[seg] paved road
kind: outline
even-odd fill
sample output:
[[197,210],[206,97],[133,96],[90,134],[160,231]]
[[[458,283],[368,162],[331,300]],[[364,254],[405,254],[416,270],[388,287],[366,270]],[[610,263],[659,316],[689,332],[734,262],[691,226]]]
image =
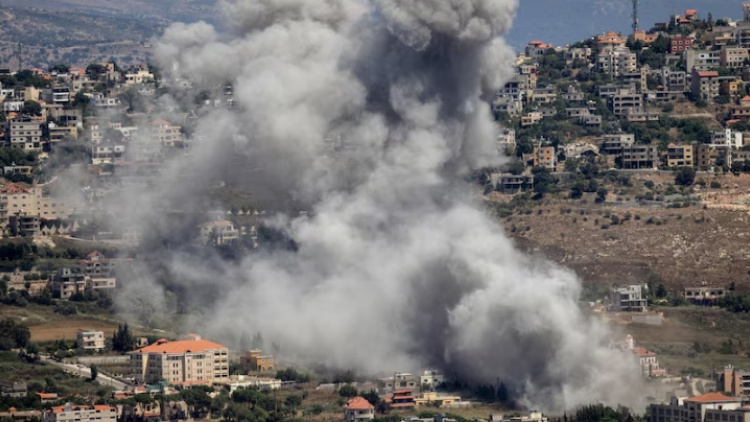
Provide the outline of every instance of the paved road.
[[[67,372],[80,377],[90,378],[91,376],[90,368],[88,366],[77,364],[67,364],[55,361],[56,360],[49,359],[45,356],[40,356],[41,360],[51,365],[61,368]],[[129,386],[123,382],[106,375],[99,373],[96,380],[99,384],[111,386],[117,390],[123,390]]]

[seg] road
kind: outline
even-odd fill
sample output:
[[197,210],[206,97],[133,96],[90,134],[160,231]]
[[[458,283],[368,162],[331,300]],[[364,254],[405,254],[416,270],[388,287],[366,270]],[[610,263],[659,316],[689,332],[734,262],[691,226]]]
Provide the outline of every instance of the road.
[[[45,356],[41,356],[40,359],[46,363],[60,368],[71,374],[86,378],[90,378],[91,376],[90,368],[84,365],[76,364],[67,364],[55,361]],[[96,380],[99,384],[112,386],[114,388],[119,391],[124,390],[129,386],[125,383],[106,375],[99,373]]]

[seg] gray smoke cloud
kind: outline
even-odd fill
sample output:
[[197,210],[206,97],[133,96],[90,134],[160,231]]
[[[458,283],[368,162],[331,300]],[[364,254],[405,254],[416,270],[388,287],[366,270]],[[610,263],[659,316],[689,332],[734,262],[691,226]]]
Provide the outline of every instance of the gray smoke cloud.
[[[500,36],[511,27],[517,0],[226,0],[222,3],[229,29],[222,33],[206,23],[177,24],[167,29],[156,48],[156,58],[171,77],[191,80],[196,86],[214,87],[232,83],[236,107],[202,112],[189,155],[169,161],[157,184],[123,195],[121,218],[128,224],[149,224],[151,234],[162,235],[171,230],[163,211],[179,209],[187,214],[213,210],[199,188],[220,180],[252,191],[260,203],[277,210],[291,203],[309,213],[269,212],[266,220],[295,241],[296,249],[262,252],[228,263],[214,256],[199,258],[183,253],[166,254],[161,258],[165,270],[199,301],[207,291],[217,299],[212,311],[193,316],[185,325],[210,337],[258,331],[281,345],[287,358],[375,374],[437,367],[471,381],[493,383],[498,376],[522,393],[527,404],[553,411],[596,401],[634,405],[638,373],[632,362],[607,349],[610,333],[602,324],[583,315],[578,305],[580,282],[572,272],[518,252],[496,222],[487,216],[460,177],[473,168],[500,163],[488,99],[510,74],[514,55]],[[142,274],[125,285],[118,305],[126,311],[138,301],[151,301],[154,310],[167,303],[157,275]]]

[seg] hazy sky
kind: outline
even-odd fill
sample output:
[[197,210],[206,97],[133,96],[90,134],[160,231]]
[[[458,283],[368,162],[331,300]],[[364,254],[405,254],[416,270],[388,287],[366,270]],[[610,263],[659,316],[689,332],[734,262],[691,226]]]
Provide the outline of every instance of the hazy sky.
[[[607,31],[621,31],[626,33],[630,31],[631,21],[632,0],[520,0],[518,16],[508,37],[509,44],[518,50],[522,49],[531,39],[539,39],[545,42],[557,45],[565,45]],[[686,8],[696,8],[702,18],[710,11],[715,19],[729,17],[738,20],[742,18],[742,2],[734,0],[641,0],[639,8],[641,27],[647,29],[657,22],[667,21],[671,14],[683,14]]]

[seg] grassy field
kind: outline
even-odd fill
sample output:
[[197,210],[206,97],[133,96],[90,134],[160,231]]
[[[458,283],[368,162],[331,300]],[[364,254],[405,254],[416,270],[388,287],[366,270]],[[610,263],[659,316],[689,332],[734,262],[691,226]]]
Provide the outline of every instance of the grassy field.
[[[750,369],[750,315],[731,313],[718,308],[679,307],[659,309],[664,313],[665,320],[662,326],[655,326],[640,324],[627,324],[616,328],[632,335],[638,345],[657,352],[659,361],[671,374],[678,375],[684,372],[709,378],[713,372],[722,370],[725,366],[730,364],[740,369]],[[721,353],[719,348],[731,339],[736,353]]]
[[[86,313],[69,316],[64,316],[54,312],[54,307],[31,304],[23,308],[0,305],[0,318],[11,318],[29,326],[31,333],[31,341],[41,343],[54,341],[62,339],[67,340],[74,340],[78,330],[98,330],[103,331],[107,337],[111,336],[121,322],[111,315],[104,313]],[[149,335],[153,333],[132,327],[133,331],[137,334]]]

